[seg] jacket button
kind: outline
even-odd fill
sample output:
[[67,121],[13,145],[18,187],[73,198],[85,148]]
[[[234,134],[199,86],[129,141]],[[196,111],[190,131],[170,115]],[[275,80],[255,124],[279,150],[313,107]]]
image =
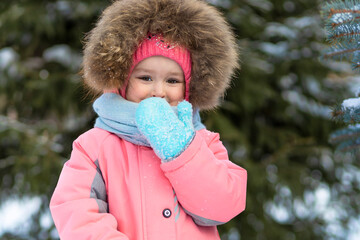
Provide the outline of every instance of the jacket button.
[[162,213],[165,218],[169,218],[171,215],[172,214],[170,209],[164,209]]

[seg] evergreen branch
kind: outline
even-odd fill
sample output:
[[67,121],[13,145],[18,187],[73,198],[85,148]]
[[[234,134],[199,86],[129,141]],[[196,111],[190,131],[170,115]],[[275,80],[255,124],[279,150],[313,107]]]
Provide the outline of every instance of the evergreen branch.
[[352,67],[352,69],[355,70],[359,70],[360,68],[360,64],[358,61],[355,65],[353,62]]
[[355,13],[354,12],[352,13],[346,12],[348,13],[339,13],[335,15],[330,18],[323,17],[323,21],[324,19],[326,29],[331,29],[340,27],[342,25],[350,25],[355,22],[355,24],[360,17],[360,11],[359,11]]
[[359,139],[357,139],[353,141],[347,141],[340,144],[336,147],[336,149],[342,152],[350,152],[355,150],[355,151],[359,149],[360,142]]
[[349,23],[353,23],[352,22],[360,19],[360,16],[357,16],[350,19],[344,20],[343,21],[338,23],[336,23],[332,22],[334,21],[329,20],[327,24],[326,22],[325,28],[326,26],[326,29],[331,29],[339,27],[341,25]]
[[323,50],[322,58],[325,59],[330,59],[330,58],[334,59],[338,59],[342,60],[344,57],[348,57],[348,55],[352,54],[357,51],[360,51],[360,46],[356,48],[351,48],[343,47],[339,45],[335,45],[337,46],[332,46],[327,49],[324,52]]
[[348,127],[334,132],[330,135],[329,142],[334,145],[338,145],[336,147],[337,150],[344,152],[358,150],[360,145],[360,124],[356,124],[358,125],[352,125]]
[[334,132],[330,135],[329,142],[333,144],[337,144],[344,141],[348,141],[352,139],[356,139],[356,138],[360,137],[360,124],[355,124],[357,125],[353,125],[349,126],[346,128],[341,129]]
[[341,109],[341,104],[340,106],[336,106],[332,112],[332,117],[333,117],[335,121],[340,122],[342,121],[342,117],[344,114],[342,107]]
[[347,14],[347,15],[354,14],[360,14],[360,11],[358,10],[346,9],[342,9],[344,8],[338,9],[330,8],[329,11],[327,18],[329,19],[331,18],[336,14],[344,15]]
[[359,23],[360,15],[360,4],[353,0],[339,1],[341,0],[336,0],[328,3],[322,8],[321,13],[322,17],[325,21],[325,30],[329,33],[328,40],[333,43],[345,41],[346,42],[357,42],[360,38],[360,27]]
[[[347,0],[343,1],[339,0],[334,0],[323,7],[321,12],[322,16],[325,21],[325,28],[328,33],[328,40],[331,46],[323,52],[322,57],[324,59],[341,59],[345,57],[352,62],[352,69],[360,69],[360,22],[360,2],[357,0]],[[359,149],[360,143],[360,124],[356,124],[334,132],[329,139],[330,143],[337,145],[336,149],[343,152],[352,151]],[[350,124],[360,123],[360,97],[351,99],[344,100],[342,104],[335,107],[332,113],[335,120],[344,122]]]
[[339,42],[343,41],[350,42],[357,42],[358,39],[360,39],[360,25],[357,23],[345,23],[347,24],[342,24],[334,28],[327,28],[325,29],[329,32],[328,39],[331,42]]
[[355,53],[354,51],[352,62],[352,69],[355,70],[359,69],[360,67],[360,51],[356,51]]
[[321,12],[324,17],[331,18],[336,14],[348,14],[359,13],[360,11],[359,3],[355,0],[344,0],[346,1],[338,0],[334,0],[334,1],[326,3],[325,4],[322,8],[322,10]]
[[356,70],[360,68],[360,44],[357,42],[339,42],[329,46],[328,48],[322,51],[320,59],[325,60],[334,59],[339,60],[343,60],[343,58],[345,58],[351,61],[353,70]]
[[336,121],[341,121],[350,124],[360,123],[360,98],[351,98],[353,99],[348,99],[344,100],[342,104],[338,106],[335,107],[332,113],[333,116]]
[[338,150],[344,152],[356,150],[358,150],[360,146],[360,139],[357,134],[356,136],[354,133],[354,135],[349,137],[349,139],[345,138],[345,135],[344,138],[340,141],[341,140],[335,141],[330,138],[330,143],[337,145],[336,148]]

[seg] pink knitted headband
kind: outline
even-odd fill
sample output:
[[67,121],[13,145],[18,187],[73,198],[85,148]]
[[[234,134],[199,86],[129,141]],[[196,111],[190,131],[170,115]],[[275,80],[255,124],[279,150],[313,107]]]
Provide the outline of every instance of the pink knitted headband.
[[168,43],[163,39],[162,35],[157,34],[148,34],[148,35],[139,46],[135,52],[133,56],[133,63],[130,69],[128,77],[126,80],[124,85],[120,91],[120,95],[125,98],[127,85],[131,74],[136,65],[141,61],[149,57],[156,56],[163,56],[173,60],[178,63],[181,67],[183,71],[185,80],[185,100],[189,101],[189,90],[191,74],[191,59],[189,50],[186,49],[180,46],[175,43]]

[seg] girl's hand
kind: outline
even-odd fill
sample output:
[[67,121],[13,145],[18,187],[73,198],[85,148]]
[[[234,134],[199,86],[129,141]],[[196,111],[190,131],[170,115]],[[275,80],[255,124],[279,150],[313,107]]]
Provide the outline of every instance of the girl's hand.
[[136,112],[136,123],[139,130],[148,140],[158,157],[162,159],[163,162],[167,162],[181,154],[191,142],[195,134],[195,133],[192,121],[192,107],[190,103],[186,101],[180,102],[177,107],[178,111],[178,115],[177,117],[174,111],[165,99],[154,97],[148,98],[140,102]]

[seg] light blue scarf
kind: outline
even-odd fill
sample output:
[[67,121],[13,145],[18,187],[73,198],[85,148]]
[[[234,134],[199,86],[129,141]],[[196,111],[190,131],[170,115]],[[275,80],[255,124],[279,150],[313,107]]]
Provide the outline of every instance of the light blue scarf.
[[[98,117],[96,120],[94,127],[100,128],[115,134],[121,138],[137,145],[141,145],[150,147],[150,145],[145,137],[140,132],[137,127],[135,120],[135,115],[138,103],[131,102],[126,100],[119,95],[114,93],[105,93],[96,100],[93,105],[93,110],[97,113]],[[205,127],[201,122],[201,120],[198,108],[197,110],[194,110],[193,117],[193,122],[195,131],[205,128]],[[174,111],[177,116],[177,107],[172,107]]]

